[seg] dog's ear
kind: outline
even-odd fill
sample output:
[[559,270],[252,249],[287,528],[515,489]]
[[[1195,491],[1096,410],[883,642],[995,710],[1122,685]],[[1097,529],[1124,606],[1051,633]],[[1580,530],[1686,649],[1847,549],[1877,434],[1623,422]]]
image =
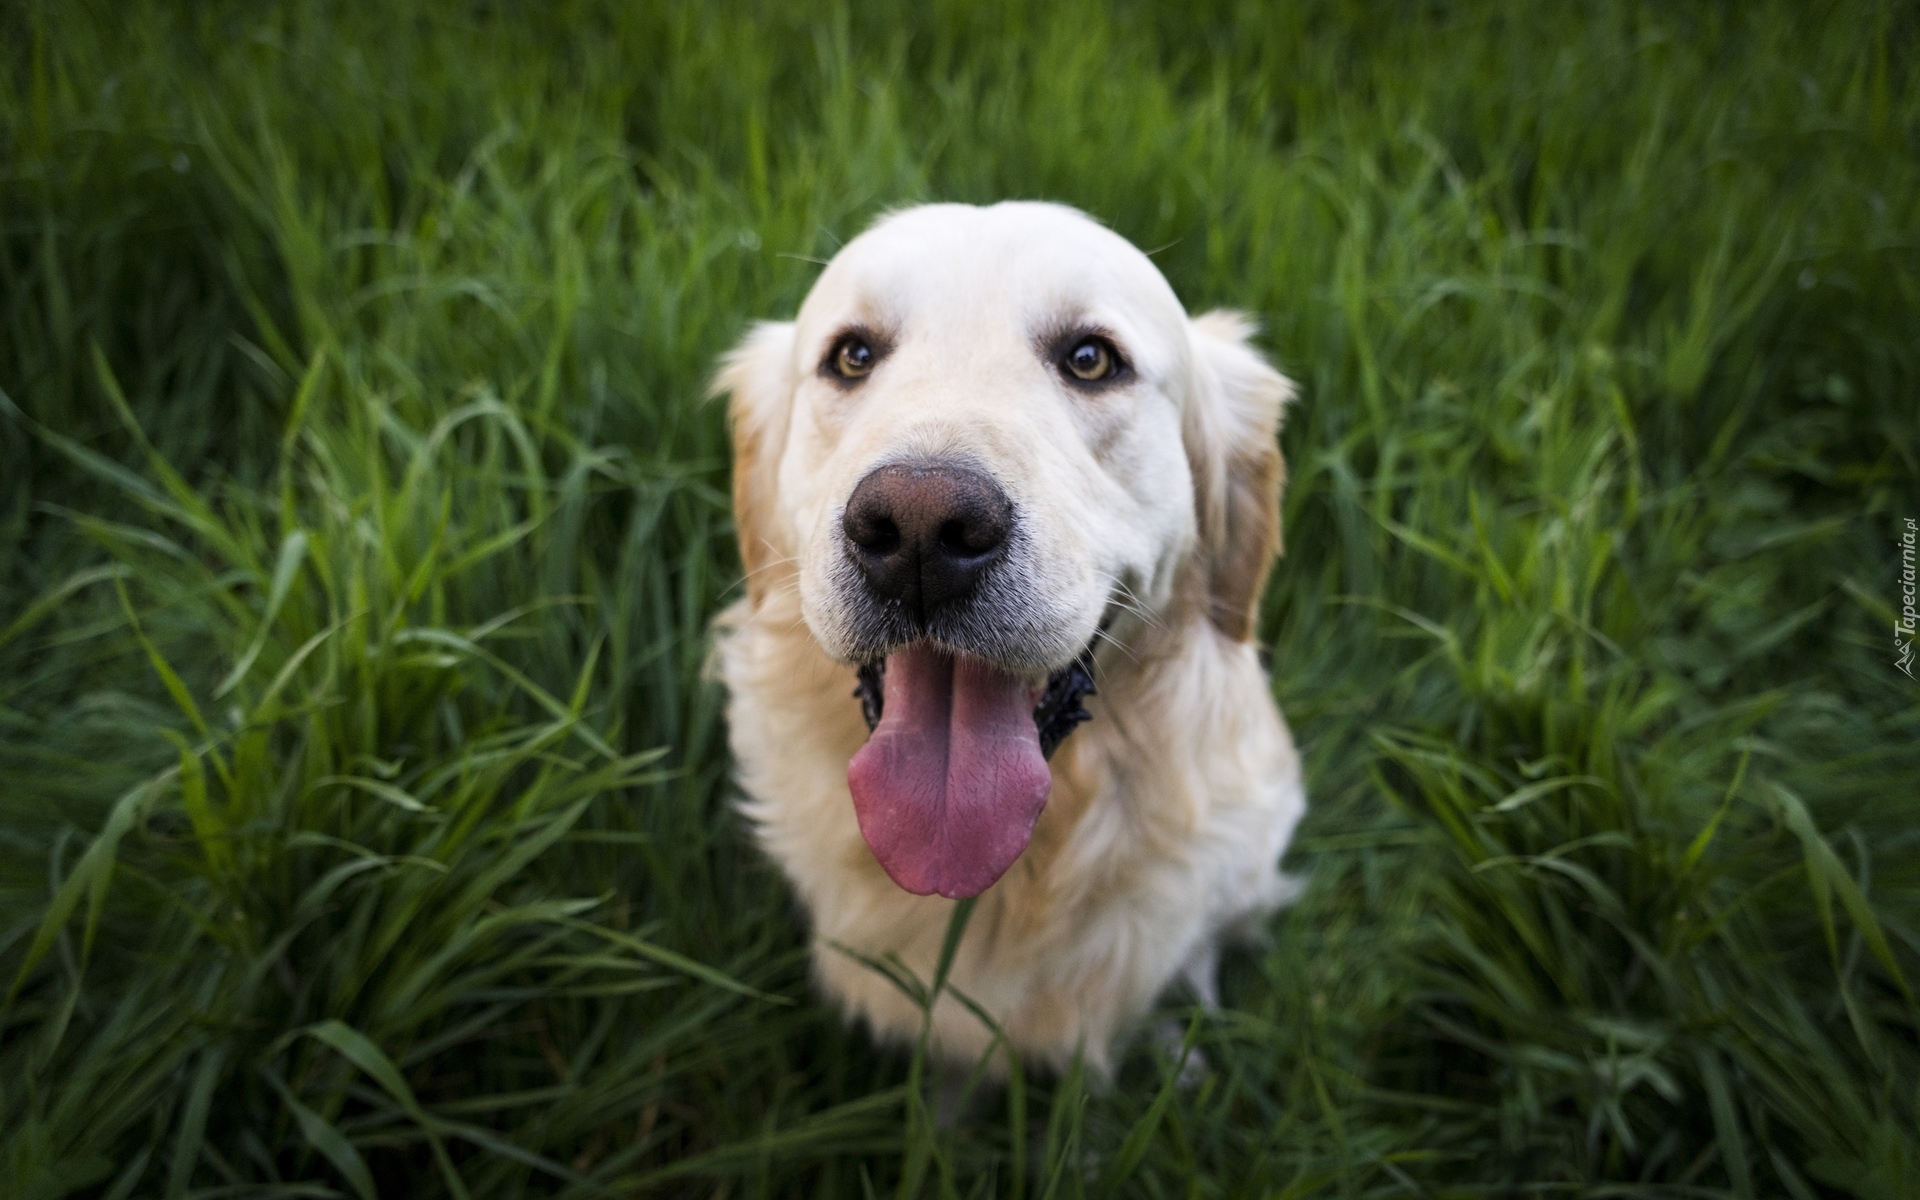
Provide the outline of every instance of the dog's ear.
[[1196,493],[1200,563],[1209,618],[1220,631],[1239,642],[1253,637],[1262,589],[1271,564],[1281,551],[1280,497],[1286,473],[1276,438],[1283,408],[1296,389],[1248,343],[1255,326],[1244,314],[1215,310],[1190,321],[1196,385],[1185,418],[1184,436]]
[[713,396],[727,395],[733,454],[732,492],[734,518],[750,603],[757,608],[771,587],[770,570],[787,561],[790,552],[777,516],[777,477],[779,458],[786,440],[794,386],[792,359],[794,328],[792,323],[765,322],[755,325],[723,359],[710,389]]

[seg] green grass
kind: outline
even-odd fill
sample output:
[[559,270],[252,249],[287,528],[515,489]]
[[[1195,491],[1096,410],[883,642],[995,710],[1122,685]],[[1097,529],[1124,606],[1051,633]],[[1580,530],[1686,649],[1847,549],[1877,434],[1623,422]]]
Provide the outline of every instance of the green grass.
[[[1126,4],[726,6],[307,4],[104,5],[68,0],[0,11],[0,988],[0,1194],[114,1196],[884,1195],[1913,1197],[1920,1174],[1920,689],[1893,668],[1899,520],[1920,515],[1920,23],[1908,4]],[[1013,195],[1079,204],[1151,251],[1190,307],[1244,306],[1305,393],[1288,420],[1287,548],[1263,615],[1277,692],[1306,753],[1312,810],[1289,863],[1312,883],[1263,948],[1228,961],[1225,1012],[1192,1026],[1212,1073],[1191,1092],[1142,1044],[1109,1089],[1030,1072],[955,1131],[934,1130],[910,1085],[919,1063],[844,1028],[808,988],[800,915],[731,812],[720,695],[703,673],[706,619],[738,588],[722,414],[701,398],[713,361],[753,318],[790,315],[824,257],[891,204]]]

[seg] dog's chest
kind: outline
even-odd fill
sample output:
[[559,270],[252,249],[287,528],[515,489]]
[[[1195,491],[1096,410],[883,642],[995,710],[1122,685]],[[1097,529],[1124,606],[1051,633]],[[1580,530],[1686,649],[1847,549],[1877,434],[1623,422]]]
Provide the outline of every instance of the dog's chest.
[[[978,901],[952,974],[954,984],[996,1016],[1016,1045],[1070,1057],[1076,1044],[1099,1045],[1146,1009],[1172,978],[1204,957],[1229,921],[1272,908],[1284,892],[1276,861],[1301,807],[1297,761],[1255,659],[1185,662],[1180,687],[1147,678],[1088,699],[1095,718],[1063,743],[1050,764],[1054,785],[1025,852]],[[921,1017],[892,984],[859,960],[895,956],[922,979],[931,977],[953,909],[950,900],[907,894],[886,875],[862,836],[847,785],[847,764],[869,735],[855,692],[855,672],[826,658],[799,625],[766,620],[763,614],[722,637],[720,652],[744,813],[810,913],[817,977],[838,1002],[884,1037],[916,1037]],[[955,1050],[969,1045],[977,1022],[963,1012],[939,1024]]]

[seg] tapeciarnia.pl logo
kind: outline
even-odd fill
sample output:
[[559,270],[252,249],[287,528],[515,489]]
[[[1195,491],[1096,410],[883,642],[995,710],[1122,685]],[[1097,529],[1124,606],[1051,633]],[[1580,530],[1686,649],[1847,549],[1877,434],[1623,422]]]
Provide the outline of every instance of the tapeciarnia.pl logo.
[[1916,519],[1906,517],[1901,535],[1901,560],[1900,583],[1902,606],[1895,625],[1896,667],[1908,675],[1910,679],[1914,678],[1916,625],[1920,622],[1920,612],[1916,612],[1916,532]]

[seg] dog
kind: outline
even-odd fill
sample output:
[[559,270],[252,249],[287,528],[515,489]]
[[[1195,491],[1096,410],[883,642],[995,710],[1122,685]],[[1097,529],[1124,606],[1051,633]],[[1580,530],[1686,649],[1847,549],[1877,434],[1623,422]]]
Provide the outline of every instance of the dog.
[[[721,362],[713,392],[727,397],[733,442],[733,500],[746,592],[714,622],[743,814],[808,911],[817,983],[882,1042],[918,1039],[924,1011],[867,961],[894,956],[923,981],[932,980],[956,898],[979,897],[948,977],[1026,1061],[1110,1073],[1117,1040],[1180,978],[1211,1006],[1221,945],[1291,899],[1295,885],[1277,865],[1306,806],[1298,757],[1253,640],[1260,595],[1281,543],[1279,419],[1295,388],[1249,345],[1252,323],[1231,311],[1190,317],[1150,258],[1087,215],[1052,203],[1008,202],[985,207],[938,203],[886,214],[827,263],[792,322],[757,324]],[[993,1050],[995,1031],[945,992],[933,1007],[930,1046],[941,1063],[978,1063]]]

